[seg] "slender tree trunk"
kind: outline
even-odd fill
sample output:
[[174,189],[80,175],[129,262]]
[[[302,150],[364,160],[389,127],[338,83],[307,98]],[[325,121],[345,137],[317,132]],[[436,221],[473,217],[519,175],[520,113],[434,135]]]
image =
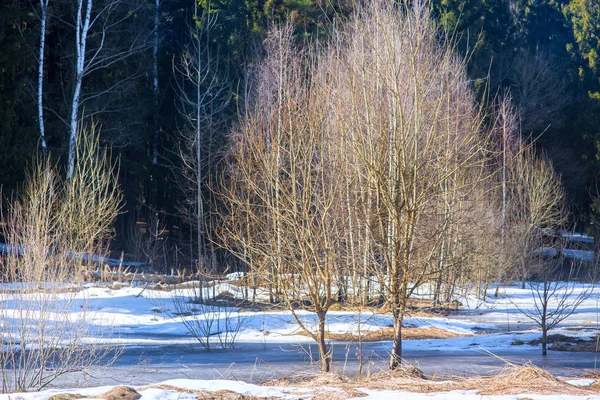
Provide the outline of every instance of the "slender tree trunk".
[[[196,115],[195,137],[196,151],[195,157],[196,167],[196,218],[197,240],[197,249],[199,276],[199,282],[201,288],[204,282],[205,262],[204,227],[204,216],[202,192],[202,182],[203,178],[202,163],[202,96],[201,83],[203,79],[202,72],[202,52],[197,50],[196,91],[196,105],[195,109]],[[200,33],[196,24],[196,40],[200,41]],[[202,304],[204,302],[202,290],[198,301]],[[199,18],[197,4],[195,7],[196,20]]]
[[159,115],[158,117],[159,110],[158,87],[158,54],[159,38],[158,34],[159,24],[159,20],[160,0],[155,0],[154,20],[153,41],[153,84],[154,106],[154,136],[152,154],[152,164],[157,166],[158,154],[159,126]]
[[38,72],[38,91],[37,95],[38,105],[38,118],[41,144],[44,156],[45,158],[47,155],[47,147],[45,135],[45,128],[43,112],[43,86],[44,64],[45,43],[47,19],[48,0],[40,0],[41,15],[40,40]]
[[[501,265],[498,272],[498,281],[495,293],[495,297],[498,297],[501,283],[503,279],[503,272],[505,257],[505,243],[506,225],[507,203],[507,175],[506,177],[507,169],[507,136],[508,132],[506,118],[507,112],[503,109],[502,112],[503,123],[502,132],[502,185],[502,201],[501,222],[500,243]],[[504,109],[505,104],[503,104]]]
[[542,354],[543,356],[547,355],[547,336],[548,326],[547,322],[549,293],[549,283],[547,278],[545,277],[543,284],[543,291],[541,317],[542,341]]
[[[76,148],[76,136],[78,125],[78,114],[82,84],[84,73],[86,51],[87,37],[90,24],[91,12],[93,5],[93,0],[79,0],[78,5],[76,21],[76,53],[75,80],[72,100],[71,105],[71,110],[69,130],[69,156],[68,163],[67,180],[70,180],[74,172]],[[85,1],[85,16],[82,16],[84,5]]]
[[440,249],[440,254],[438,262],[438,267],[439,271],[433,296],[433,302],[432,306],[435,307],[439,306],[441,303],[440,297],[441,299],[442,286],[444,278],[444,270],[445,272],[444,263],[444,253],[445,249],[444,248],[445,242],[443,239]]
[[394,333],[393,342],[389,365],[390,370],[398,369],[401,365],[402,355],[403,351],[402,346],[402,331],[403,313],[401,312],[395,316],[394,321]]
[[543,322],[542,331],[542,355],[547,355],[547,331],[545,322]]
[[329,347],[326,343],[325,336],[325,328],[326,316],[325,312],[317,312],[318,320],[318,328],[317,339],[321,368],[321,372],[329,373],[331,369],[331,355]]
[[[201,89],[199,83],[197,86],[196,129],[196,197],[197,204],[196,217],[198,262],[200,286],[202,286],[204,278],[203,275],[205,268],[204,264],[205,260],[203,237],[203,218],[204,214],[203,210],[202,187],[202,161],[201,108]],[[198,82],[201,82],[200,69],[198,67]],[[203,304],[203,297],[201,292],[199,300]],[[198,52],[198,61],[200,66],[200,56],[201,58],[200,52]]]

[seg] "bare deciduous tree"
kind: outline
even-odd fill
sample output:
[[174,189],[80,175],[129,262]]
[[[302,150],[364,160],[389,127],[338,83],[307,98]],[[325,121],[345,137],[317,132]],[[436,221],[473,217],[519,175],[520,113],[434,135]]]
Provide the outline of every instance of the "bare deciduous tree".
[[75,54],[72,90],[69,94],[70,113],[68,118],[64,120],[68,126],[69,137],[67,179],[71,178],[74,172],[76,153],[76,138],[81,118],[80,109],[84,104],[104,97],[101,108],[87,110],[87,116],[92,117],[109,110],[111,102],[109,98],[115,99],[122,94],[123,85],[132,80],[132,74],[128,75],[111,82],[110,86],[95,92],[85,93],[83,84],[85,78],[94,73],[108,69],[148,48],[144,30],[135,31],[131,28],[128,35],[122,34],[127,23],[133,22],[134,11],[141,7],[134,2],[127,2],[123,0],[77,0],[75,4],[76,9],[74,17],[75,41]]
[[[217,65],[218,60],[211,48],[211,31],[219,15],[206,10],[201,11],[196,4],[194,25],[190,30],[190,43],[175,71],[179,76],[178,84],[179,110],[187,124],[181,132],[181,144],[178,152],[183,164],[183,180],[181,184],[183,190],[187,195],[187,202],[184,215],[191,217],[190,225],[194,227],[196,237],[197,267],[199,271],[199,286],[203,285],[202,273],[208,271],[207,243],[213,239],[207,237],[208,233],[207,227],[209,220],[206,210],[206,195],[211,193],[208,187],[209,169],[214,167],[217,152],[214,137],[219,128],[219,116],[229,101],[228,87],[223,77],[219,75]],[[213,263],[210,273],[217,274],[216,265]],[[203,302],[202,290],[199,290],[199,302]]]
[[537,272],[531,267],[536,264],[535,260],[539,258],[540,247],[544,236],[548,230],[554,230],[562,228],[567,220],[564,193],[560,178],[554,171],[549,160],[542,156],[537,156],[531,148],[523,148],[516,154],[507,174],[507,196],[506,245],[504,251],[508,266],[513,268],[515,278],[521,279],[523,289],[530,275]]
[[348,48],[337,50],[341,61],[337,74],[345,77],[345,83],[337,87],[332,96],[339,113],[340,129],[357,161],[354,192],[367,194],[367,205],[358,206],[357,220],[368,229],[369,253],[360,256],[370,260],[370,268],[377,277],[381,294],[389,305],[394,316],[394,339],[390,361],[390,369],[400,366],[402,354],[402,323],[411,294],[434,275],[458,261],[464,249],[458,247],[466,225],[464,215],[477,204],[474,190],[484,177],[482,152],[482,115],[470,91],[464,62],[455,56],[451,45],[442,39],[425,6],[417,1],[407,10],[374,2],[359,12],[342,43],[348,43]]
[[[342,186],[335,172],[340,170],[338,152],[325,127],[324,121],[327,98],[319,86],[319,73],[314,59],[296,50],[292,44],[290,26],[282,28],[271,28],[265,59],[259,66],[254,84],[255,94],[250,101],[244,121],[233,137],[231,180],[222,192],[227,207],[223,236],[226,246],[253,268],[253,272],[262,282],[268,282],[272,298],[284,303],[293,315],[302,331],[318,343],[321,370],[327,372],[331,367],[331,353],[326,341],[326,315],[332,303],[336,300],[338,271],[344,260],[340,219]],[[316,321],[314,326],[297,312],[298,307],[316,313]],[[314,79],[307,79],[308,73],[314,73]]]
[[394,315],[395,335],[389,367],[396,368],[401,364],[402,323],[410,295],[433,276],[452,266],[461,275],[461,262],[468,252],[466,227],[482,190],[476,189],[486,177],[482,153],[484,141],[481,110],[473,100],[464,62],[453,55],[451,44],[442,40],[426,8],[417,2],[409,9],[375,2],[359,10],[353,20],[334,34],[330,45],[314,53],[300,54],[281,30],[272,29],[264,62],[258,67],[258,79],[246,117],[234,138],[231,179],[223,194],[228,211],[223,236],[228,246],[271,284],[274,299],[286,302],[292,311],[303,306],[317,313],[319,326],[315,335],[298,319],[300,326],[318,342],[323,370],[330,368],[324,339],[326,314],[334,299],[343,299],[349,287],[353,296],[365,290],[388,303]]

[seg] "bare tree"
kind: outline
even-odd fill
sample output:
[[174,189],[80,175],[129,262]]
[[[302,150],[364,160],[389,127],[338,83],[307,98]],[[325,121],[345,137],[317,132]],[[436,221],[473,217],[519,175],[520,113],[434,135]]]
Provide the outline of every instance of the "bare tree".
[[540,239],[539,247],[531,261],[534,267],[534,272],[526,279],[533,301],[533,308],[525,308],[516,301],[512,302],[522,314],[537,325],[542,330],[542,355],[547,355],[548,332],[575,312],[582,302],[589,298],[594,288],[593,279],[591,284],[583,285],[585,280],[578,284],[577,280],[582,273],[584,277],[586,272],[590,273],[588,277],[592,276],[590,271],[583,271],[588,265],[581,259],[565,259],[561,254],[556,258],[547,257],[544,251],[544,245],[551,245],[560,246],[560,238],[556,238],[552,241],[548,241],[547,236]]
[[275,28],[268,40],[267,54],[257,73],[258,83],[242,125],[233,137],[231,180],[223,193],[228,212],[223,234],[227,246],[269,281],[275,298],[280,297],[294,314],[295,307],[306,307],[317,314],[319,327],[313,335],[298,317],[298,324],[318,342],[323,371],[329,368],[328,350],[324,339],[326,315],[333,300],[343,298],[351,280],[353,295],[375,286],[375,297],[388,303],[394,316],[395,334],[389,368],[400,366],[402,353],[402,323],[411,294],[440,270],[459,265],[468,252],[467,235],[462,233],[481,193],[478,187],[486,177],[482,152],[484,140],[481,111],[472,98],[464,62],[453,55],[451,46],[442,40],[425,7],[417,2],[409,9],[374,2],[359,10],[353,20],[333,35],[332,45],[304,56],[291,45],[291,38]]
[[[181,134],[181,143],[178,151],[183,164],[183,181],[181,185],[188,196],[188,203],[185,207],[192,219],[191,224],[195,228],[196,238],[197,266],[199,271],[206,271],[207,255],[207,217],[205,209],[205,196],[208,191],[208,169],[214,166],[216,158],[216,147],[214,143],[214,137],[219,127],[219,116],[229,101],[229,89],[222,76],[218,75],[217,66],[218,59],[212,50],[211,31],[219,15],[202,9],[196,4],[194,23],[190,30],[191,41],[175,70],[179,77],[178,83],[179,109],[187,124]],[[201,289],[199,301],[204,301]],[[200,287],[204,280],[200,274]],[[211,273],[216,274],[215,269]]]
[[[328,98],[324,94],[321,75],[328,72],[319,70],[315,59],[293,47],[290,26],[282,28],[273,27],[267,42],[265,59],[257,68],[253,87],[255,91],[249,101],[247,112],[241,125],[234,133],[229,174],[231,178],[221,190],[226,209],[222,234],[224,245],[250,266],[261,281],[268,282],[273,300],[281,301],[291,312],[302,331],[318,343],[321,371],[328,372],[331,368],[331,354],[326,339],[326,314],[337,297],[339,269],[345,262],[341,217],[344,208],[341,200],[342,186],[336,174],[340,169],[340,153],[326,128],[325,120]],[[301,316],[297,309],[303,309],[315,312],[315,320]]]
[[485,177],[482,155],[482,115],[470,92],[464,61],[455,57],[450,44],[439,40],[439,33],[424,5],[416,1],[408,10],[374,2],[359,12],[341,43],[346,42],[348,47],[337,52],[342,60],[338,74],[346,77],[346,83],[331,93],[339,113],[340,129],[360,166],[355,170],[361,175],[351,180],[360,184],[354,191],[367,194],[367,205],[359,208],[358,218],[368,229],[369,253],[361,256],[371,262],[369,267],[377,277],[381,294],[392,310],[395,332],[390,363],[392,369],[400,366],[402,354],[402,323],[411,294],[440,270],[451,265],[449,254],[458,261],[460,249],[452,244],[464,228],[462,215],[476,204],[473,191]]
[[506,245],[504,252],[509,266],[514,268],[515,276],[521,279],[523,289],[530,274],[535,274],[531,267],[539,256],[540,247],[543,236],[550,230],[560,229],[567,221],[564,192],[560,178],[554,171],[549,160],[543,156],[537,156],[531,148],[524,148],[517,154],[508,172],[507,181],[507,199],[508,215],[506,225]]
[[[132,21],[135,9],[139,9],[139,5],[121,0],[77,0],[76,5],[74,29],[75,33],[75,55],[72,90],[69,101],[70,113],[67,122],[69,130],[69,154],[67,174],[67,179],[71,178],[74,172],[76,153],[76,139],[78,127],[81,118],[80,107],[85,103],[109,95],[113,95],[119,92],[125,83],[131,81],[132,76],[127,76],[114,82],[108,87],[93,93],[83,93],[83,80],[91,74],[105,70],[145,50],[148,46],[143,30],[135,32],[131,30],[128,35],[117,35],[116,31]],[[110,102],[105,99],[103,106],[96,110],[88,110],[88,116],[95,116],[108,110]]]
[[525,134],[537,136],[541,134],[550,127],[560,128],[564,122],[564,109],[570,104],[571,96],[567,89],[567,80],[557,72],[561,70],[560,64],[555,61],[549,53],[540,51],[533,54],[520,55],[516,57],[512,66],[511,81],[512,79],[511,91],[514,96],[514,101],[521,123],[521,129]]

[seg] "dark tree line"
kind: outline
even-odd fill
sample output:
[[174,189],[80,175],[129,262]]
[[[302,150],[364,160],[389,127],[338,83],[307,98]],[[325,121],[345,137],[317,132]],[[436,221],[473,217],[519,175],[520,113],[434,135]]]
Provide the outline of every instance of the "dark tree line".
[[[353,0],[160,0],[53,0],[45,1],[5,0],[0,7],[0,181],[5,197],[20,186],[26,165],[43,153],[38,106],[38,75],[43,4],[47,4],[41,92],[45,140],[48,152],[64,174],[68,174],[72,115],[84,124],[97,123],[101,130],[101,142],[120,157],[120,180],[127,211],[117,219],[115,248],[149,260],[155,266],[192,266],[199,253],[197,242],[206,247],[205,261],[226,256],[211,248],[212,213],[217,206],[209,186],[219,177],[219,155],[227,148],[229,133],[243,107],[246,77],[261,55],[272,23],[291,22],[298,42],[329,40],[330,25],[338,18],[351,17]],[[510,93],[519,116],[520,135],[536,142],[549,156],[563,180],[568,196],[577,211],[577,229],[594,229],[588,222],[599,211],[589,203],[589,192],[594,191],[600,153],[600,3],[591,0],[431,0],[433,14],[456,41],[457,50],[469,56],[468,73],[480,102],[492,104],[494,97]],[[198,30],[207,29],[207,19],[210,23],[210,33],[201,43],[211,56],[212,74],[226,93],[211,115],[211,127],[204,133],[202,146],[204,157],[201,164],[202,184],[197,189],[205,203],[202,225],[187,213],[195,204],[182,181],[182,139],[190,130],[180,106],[182,91],[193,99],[192,85],[181,83],[181,65],[197,37]],[[78,107],[74,113],[78,58],[76,43],[79,14],[82,33],[90,4],[90,19]],[[219,264],[225,265],[231,260],[224,258]]]

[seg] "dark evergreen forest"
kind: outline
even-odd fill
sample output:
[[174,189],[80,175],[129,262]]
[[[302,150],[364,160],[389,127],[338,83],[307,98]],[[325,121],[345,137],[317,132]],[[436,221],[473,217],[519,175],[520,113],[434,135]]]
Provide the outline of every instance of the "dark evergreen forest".
[[[219,203],[211,188],[224,178],[221,159],[228,147],[230,131],[244,111],[248,80],[274,24],[291,23],[298,43],[328,41],[329,28],[354,12],[352,0],[4,0],[0,5],[0,182],[3,198],[11,197],[24,181],[28,167],[46,155],[58,164],[63,175],[69,175],[70,144],[74,126],[95,126],[101,131],[101,142],[119,161],[119,182],[124,195],[124,207],[115,227],[112,253],[144,261],[156,269],[191,267],[198,258],[204,258],[207,265],[233,265],[233,258],[213,244]],[[452,39],[457,52],[468,59],[468,71],[478,102],[484,105],[509,94],[519,118],[519,133],[552,161],[566,190],[574,229],[599,234],[600,212],[600,51],[600,3],[596,0],[430,0],[434,16]]]

